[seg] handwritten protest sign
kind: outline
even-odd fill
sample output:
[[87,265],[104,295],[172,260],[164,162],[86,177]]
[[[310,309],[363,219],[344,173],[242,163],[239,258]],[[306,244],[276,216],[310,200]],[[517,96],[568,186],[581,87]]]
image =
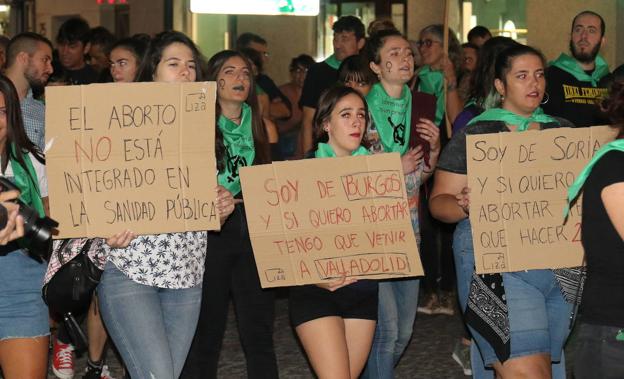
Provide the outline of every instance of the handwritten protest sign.
[[471,135],[467,137],[468,185],[470,189],[470,215],[477,273],[507,272],[532,269],[574,267],[582,265],[583,250],[580,240],[581,201],[577,201],[571,208],[568,220],[564,223],[563,214],[568,189],[582,169],[601,146],[615,138],[614,130],[605,125],[589,128],[560,128],[541,131]]
[[272,287],[308,284],[329,281],[342,276],[373,279],[415,276],[423,274],[411,222],[399,154],[381,154],[372,156],[314,159],[248,167],[240,171],[251,240],[262,287]]
[[46,142],[51,145],[46,155],[51,215],[60,222],[58,238],[77,237],[106,237],[126,229],[141,234],[219,229],[219,219],[215,204],[216,168],[214,148],[215,83],[204,82],[179,84],[156,83],[100,84],[86,86],[50,87],[46,88]]

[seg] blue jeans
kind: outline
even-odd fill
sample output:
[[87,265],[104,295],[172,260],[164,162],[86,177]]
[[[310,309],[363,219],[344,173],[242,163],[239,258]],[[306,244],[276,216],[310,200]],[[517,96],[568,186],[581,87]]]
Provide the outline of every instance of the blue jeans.
[[616,336],[621,328],[612,326],[588,324],[581,322],[578,326],[578,346],[576,352],[574,374],[576,379],[603,378],[607,379],[624,378],[624,341],[617,341]]
[[139,284],[131,280],[109,261],[105,268],[98,290],[102,318],[112,339],[120,353],[132,378],[137,379],[177,379],[181,373],[196,327],[199,314],[201,298],[201,286],[184,289],[166,289]]
[[419,279],[402,279],[400,280],[383,281],[379,283],[378,321],[373,342],[366,367],[361,378],[393,378],[394,367],[398,362],[408,344],[411,337],[417,308],[419,285]]

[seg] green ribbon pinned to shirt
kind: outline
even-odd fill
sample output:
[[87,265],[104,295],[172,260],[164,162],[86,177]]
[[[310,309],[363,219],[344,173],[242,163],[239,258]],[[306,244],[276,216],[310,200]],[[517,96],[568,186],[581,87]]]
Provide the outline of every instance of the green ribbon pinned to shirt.
[[551,66],[557,67],[571,74],[578,80],[584,82],[591,82],[592,86],[596,87],[601,78],[609,73],[609,68],[607,62],[598,54],[595,59],[595,67],[591,75],[586,73],[579,64],[577,60],[566,54],[562,53],[558,58],[550,63]]
[[251,125],[252,117],[251,109],[248,104],[243,103],[242,108],[240,126],[222,115],[219,117],[218,126],[222,133],[226,150],[226,159],[224,168],[218,175],[218,182],[235,196],[240,193],[241,189],[239,171],[240,167],[252,165],[255,157],[255,149]]
[[605,145],[598,150],[590,161],[584,168],[574,182],[568,189],[567,205],[564,209],[564,219],[566,218],[569,212],[570,205],[579,194],[586,180],[590,174],[593,168],[603,155],[611,151],[615,150],[624,152],[624,139],[618,139]]
[[[315,153],[315,158],[327,158],[336,157],[335,153],[330,145],[326,143],[319,143],[317,149]],[[370,155],[370,153],[364,146],[360,146],[350,154],[351,156],[355,156]]]
[[341,62],[336,58],[334,54],[333,54],[326,58],[324,62],[328,65],[335,70],[338,70],[340,66]]
[[409,145],[410,127],[412,104],[412,99],[411,92],[408,86],[404,85],[400,98],[393,98],[387,94],[381,83],[375,83],[366,98],[369,109],[376,128],[379,134],[381,142],[385,152],[399,152],[402,156],[408,149]]
[[471,120],[467,125],[471,125],[479,121],[502,121],[509,125],[513,125],[517,126],[516,131],[522,132],[527,130],[530,124],[534,122],[539,123],[551,123],[553,122],[558,123],[558,121],[552,117],[544,113],[542,109],[538,107],[528,118],[516,114],[510,111],[500,108],[492,108],[485,111]]
[[37,176],[36,172],[32,164],[30,157],[27,153],[21,152],[26,167],[24,167],[14,158],[18,153],[14,144],[11,144],[12,153],[10,156],[10,162],[13,173],[15,185],[20,189],[20,200],[34,208],[38,213],[40,217],[44,217],[45,213]]
[[439,126],[440,126],[444,117],[445,107],[445,96],[443,87],[444,77],[443,72],[438,70],[432,71],[429,65],[425,65],[418,73],[419,83],[419,91],[434,95],[436,98],[436,110],[434,123]]

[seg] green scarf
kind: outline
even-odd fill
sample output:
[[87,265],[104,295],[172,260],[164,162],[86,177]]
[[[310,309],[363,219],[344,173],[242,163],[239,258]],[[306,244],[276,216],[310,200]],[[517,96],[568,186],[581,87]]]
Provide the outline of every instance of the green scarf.
[[328,65],[335,70],[338,70],[340,66],[341,62],[336,58],[334,54],[333,54],[326,58],[324,62]]
[[516,125],[519,132],[526,131],[531,123],[535,122],[538,123],[551,123],[553,122],[558,123],[558,121],[552,117],[544,113],[542,109],[538,107],[528,118],[523,117],[512,112],[501,108],[492,108],[485,111],[471,120],[467,125],[471,125],[479,121],[502,121],[509,125]]
[[399,152],[402,156],[408,150],[409,144],[412,98],[409,87],[404,84],[401,98],[397,99],[390,97],[386,92],[381,83],[375,83],[366,98],[373,121],[378,132],[385,152]]
[[578,80],[584,82],[591,82],[593,87],[597,86],[600,79],[609,73],[609,69],[608,65],[601,55],[597,55],[595,61],[595,68],[590,76],[584,71],[578,63],[578,61],[566,54],[562,53],[557,59],[551,62],[550,65],[557,67],[571,74]]
[[440,126],[443,119],[445,110],[445,96],[443,87],[444,77],[442,71],[436,70],[437,71],[432,71],[429,65],[425,65],[418,73],[419,83],[419,90],[422,92],[434,95],[436,98],[436,110],[434,123],[439,126]]
[[25,168],[13,157],[17,155],[16,149],[14,144],[11,144],[12,156],[10,154],[10,162],[13,173],[15,185],[20,189],[20,200],[34,208],[38,213],[40,217],[44,217],[45,213],[42,200],[36,172],[33,166],[29,154],[24,152],[21,152],[26,167]]
[[568,216],[570,204],[579,195],[580,191],[594,166],[598,162],[601,157],[610,151],[614,150],[623,151],[624,153],[624,139],[618,139],[603,146],[597,151],[589,163],[584,168],[574,182],[568,189],[567,205],[564,209],[564,219]]
[[218,175],[218,182],[235,196],[240,193],[241,189],[239,173],[239,168],[243,166],[251,166],[255,157],[255,150],[251,124],[252,120],[252,116],[251,109],[248,104],[243,103],[242,108],[240,126],[222,115],[219,117],[218,124],[219,129],[222,133],[225,147],[226,147],[226,156],[225,167]]
[[[319,143],[315,155],[316,158],[327,158],[336,157],[332,147],[326,143]],[[370,155],[370,153],[364,146],[360,146],[350,154],[351,156],[355,156]]]

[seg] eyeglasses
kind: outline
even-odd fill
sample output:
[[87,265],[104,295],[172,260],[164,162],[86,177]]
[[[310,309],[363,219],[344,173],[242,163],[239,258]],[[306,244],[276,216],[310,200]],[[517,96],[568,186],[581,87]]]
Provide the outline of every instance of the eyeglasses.
[[308,69],[306,68],[299,68],[301,67],[294,69],[290,72],[299,73],[297,74],[302,73],[307,73],[308,71]]
[[418,48],[421,48],[423,45],[429,48],[431,47],[433,43],[441,43],[440,41],[428,39],[423,39],[425,40],[420,40],[416,41],[416,44]]

